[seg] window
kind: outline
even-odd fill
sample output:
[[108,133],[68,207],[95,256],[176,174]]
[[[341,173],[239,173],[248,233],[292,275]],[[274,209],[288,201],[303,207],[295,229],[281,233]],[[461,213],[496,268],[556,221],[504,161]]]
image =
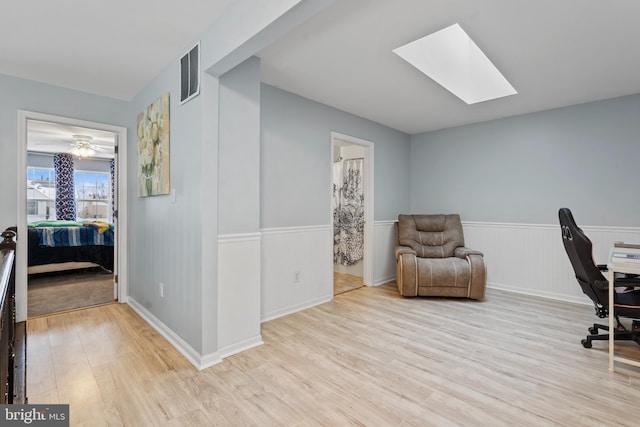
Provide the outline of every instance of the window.
[[[110,173],[98,172],[74,171],[76,215],[76,221],[100,221],[111,222],[111,196]],[[52,219],[56,219],[55,200],[55,174],[53,168],[45,168],[27,167],[27,218],[28,222]]]
[[55,176],[53,168],[43,168],[29,167],[27,170],[27,218],[28,222],[51,219],[55,219]]
[[87,220],[108,222],[110,218],[110,195],[110,176],[108,173],[75,171],[74,175],[75,187],[76,209],[76,220],[80,221]]

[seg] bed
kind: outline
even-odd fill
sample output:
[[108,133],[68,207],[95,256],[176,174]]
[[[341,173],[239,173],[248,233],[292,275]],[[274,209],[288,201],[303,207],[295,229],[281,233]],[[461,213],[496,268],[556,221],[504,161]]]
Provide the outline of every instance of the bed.
[[68,263],[93,263],[112,272],[114,267],[114,227],[110,224],[99,222],[49,221],[40,221],[28,223],[28,264],[31,273],[31,267]]

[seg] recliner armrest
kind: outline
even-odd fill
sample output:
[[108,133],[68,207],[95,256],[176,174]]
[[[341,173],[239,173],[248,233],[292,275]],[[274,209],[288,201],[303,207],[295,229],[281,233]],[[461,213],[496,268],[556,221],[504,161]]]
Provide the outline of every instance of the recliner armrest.
[[405,246],[396,246],[395,251],[395,258],[397,259],[400,255],[405,254],[409,254],[416,255],[416,253],[411,247]]
[[478,255],[483,256],[482,252],[465,247],[457,247],[454,251],[454,256],[459,258],[463,258],[463,259],[470,255]]

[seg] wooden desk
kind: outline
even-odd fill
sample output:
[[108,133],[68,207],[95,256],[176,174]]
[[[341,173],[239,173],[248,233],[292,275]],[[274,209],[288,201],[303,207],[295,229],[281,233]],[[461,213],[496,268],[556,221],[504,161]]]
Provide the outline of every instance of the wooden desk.
[[609,342],[609,371],[615,371],[615,362],[619,362],[635,366],[640,367],[640,360],[630,359],[618,356],[615,356],[614,345],[615,347],[614,331],[616,330],[614,308],[614,294],[615,286],[613,286],[614,282],[614,273],[621,273],[640,274],[640,265],[627,263],[614,264],[610,262],[608,266],[609,296],[609,333],[610,337]]

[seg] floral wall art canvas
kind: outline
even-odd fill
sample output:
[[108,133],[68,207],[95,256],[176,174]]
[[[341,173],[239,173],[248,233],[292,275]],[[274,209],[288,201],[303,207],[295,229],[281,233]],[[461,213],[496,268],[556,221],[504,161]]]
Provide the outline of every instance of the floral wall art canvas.
[[169,94],[165,93],[151,104],[137,116],[138,160],[138,195],[143,197],[170,193],[169,174],[169,131],[170,127],[169,112]]

